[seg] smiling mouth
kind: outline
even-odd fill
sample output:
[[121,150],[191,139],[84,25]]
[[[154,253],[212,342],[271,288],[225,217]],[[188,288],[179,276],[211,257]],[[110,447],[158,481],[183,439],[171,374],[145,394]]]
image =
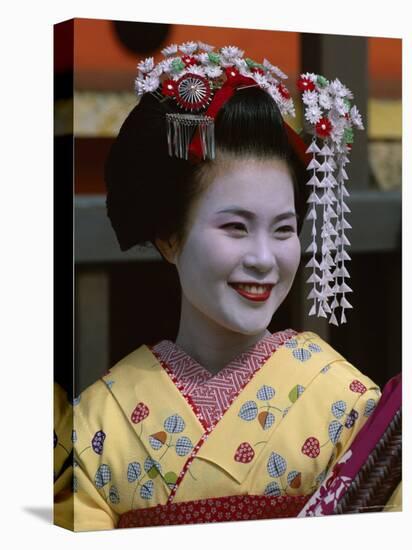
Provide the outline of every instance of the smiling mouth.
[[240,283],[229,283],[229,287],[230,286],[239,294],[245,298],[252,301],[259,301],[257,302],[265,301],[269,298],[272,288],[275,285],[270,284]]

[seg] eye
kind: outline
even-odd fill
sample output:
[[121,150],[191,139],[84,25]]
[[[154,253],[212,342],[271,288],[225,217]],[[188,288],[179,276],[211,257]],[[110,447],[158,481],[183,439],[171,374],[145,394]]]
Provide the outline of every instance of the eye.
[[221,227],[227,231],[228,231],[232,233],[239,234],[246,233],[247,231],[246,225],[240,222],[232,222],[222,225]]
[[276,229],[276,231],[279,231],[283,233],[294,232],[294,227],[293,227],[289,225],[284,225],[286,226],[282,226]]

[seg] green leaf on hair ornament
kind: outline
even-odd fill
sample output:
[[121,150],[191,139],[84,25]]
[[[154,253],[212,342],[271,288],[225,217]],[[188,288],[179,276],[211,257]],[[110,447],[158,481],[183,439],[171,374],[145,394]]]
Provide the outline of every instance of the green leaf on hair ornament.
[[176,60],[175,58],[171,64],[171,72],[178,73],[184,69],[185,67],[185,65],[181,59],[182,58],[177,58]]
[[245,61],[249,68],[260,67],[260,64],[253,60],[254,59],[249,58],[245,58]]
[[218,64],[220,63],[220,56],[218,53],[214,52],[209,52],[208,55],[209,60],[213,63]]
[[344,141],[347,143],[353,143],[354,139],[353,132],[352,128],[346,128],[344,131]]
[[323,76],[322,75],[318,75],[317,80],[317,85],[322,88],[327,87],[325,86],[329,85],[329,81]]
[[267,72],[269,69],[262,64],[257,62],[250,58],[246,58],[245,60],[247,64],[250,69],[257,68],[259,68],[265,72]]
[[344,98],[343,101],[346,106],[347,106],[348,110],[350,110],[352,106],[350,100],[348,98]]

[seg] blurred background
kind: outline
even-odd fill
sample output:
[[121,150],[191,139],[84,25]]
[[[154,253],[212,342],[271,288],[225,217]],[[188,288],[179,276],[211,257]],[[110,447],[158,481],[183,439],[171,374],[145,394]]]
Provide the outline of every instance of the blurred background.
[[[71,334],[74,319],[74,354],[56,365],[56,380],[66,387],[73,385],[73,358],[75,395],[93,382],[118,360],[143,343],[151,344],[163,338],[175,339],[179,319],[180,291],[173,268],[161,261],[155,250],[142,248],[121,253],[105,212],[104,161],[112,142],[125,118],[137,100],[134,90],[137,63],[147,57],[162,58],[160,50],[168,44],[197,40],[216,46],[235,45],[246,51],[245,55],[260,62],[265,57],[290,77],[286,84],[293,95],[298,74],[307,71],[319,73],[330,79],[338,78],[355,93],[355,102],[363,116],[366,131],[357,133],[348,171],[350,179],[349,220],[353,228],[349,233],[351,261],[349,267],[354,294],[348,297],[355,308],[347,312],[348,323],[338,328],[328,324],[327,320],[309,317],[307,270],[299,269],[292,291],[272,321],[271,331],[291,328],[317,332],[357,367],[381,385],[401,369],[401,298],[402,44],[401,39],[294,33],[290,32],[82,19],[75,19],[55,26],[55,206],[56,228],[65,224],[58,207],[73,203],[75,279],[73,318],[67,317],[61,328]],[[60,269],[55,292],[68,283],[74,268],[59,240],[56,259]],[[299,110],[296,118],[288,121],[297,130],[303,125]],[[302,247],[310,241],[306,226],[302,236]],[[71,312],[73,297],[66,295],[66,306]]]

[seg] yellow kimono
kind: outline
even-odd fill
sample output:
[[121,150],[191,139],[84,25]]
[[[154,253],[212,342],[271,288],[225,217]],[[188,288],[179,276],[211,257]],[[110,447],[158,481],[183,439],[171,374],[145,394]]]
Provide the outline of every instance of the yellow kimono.
[[133,511],[167,510],[173,504],[231,496],[233,508],[237,506],[236,496],[264,495],[288,499],[307,499],[317,488],[348,447],[373,411],[380,396],[380,389],[312,331],[298,334],[276,350],[255,373],[214,427],[206,429],[166,370],[148,347],[142,346],[119,362],[106,375],[84,391],[74,405],[74,443],[73,492],[59,484],[55,504],[55,524],[77,531],[111,529],[119,526],[140,525],[137,521],[122,524],[120,519],[139,514]]

